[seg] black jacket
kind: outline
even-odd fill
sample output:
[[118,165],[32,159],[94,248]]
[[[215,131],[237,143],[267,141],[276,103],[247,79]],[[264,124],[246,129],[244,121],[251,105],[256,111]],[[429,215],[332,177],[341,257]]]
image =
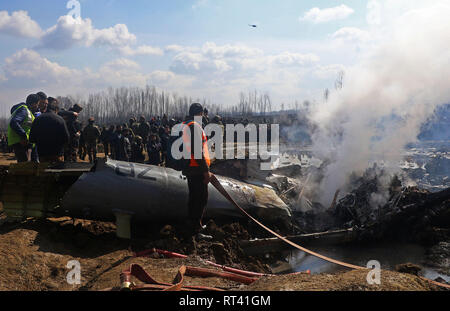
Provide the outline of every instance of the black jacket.
[[69,141],[69,133],[65,122],[63,118],[52,112],[42,113],[33,123],[30,134],[30,142],[36,143],[39,156],[61,156],[64,152],[64,144]]
[[82,128],[81,122],[77,121],[77,117],[73,111],[67,110],[63,110],[63,109],[59,111],[58,115],[62,117],[65,120],[66,124],[71,139],[77,138],[76,133],[81,132]]
[[131,150],[131,145],[128,139],[128,138],[121,134],[116,133],[113,142],[113,147],[115,151],[115,159],[121,161],[128,161],[130,160]]
[[159,165],[161,162],[161,145],[159,142],[155,141],[152,141],[148,143],[147,151],[148,151],[149,160],[149,164],[154,165]]

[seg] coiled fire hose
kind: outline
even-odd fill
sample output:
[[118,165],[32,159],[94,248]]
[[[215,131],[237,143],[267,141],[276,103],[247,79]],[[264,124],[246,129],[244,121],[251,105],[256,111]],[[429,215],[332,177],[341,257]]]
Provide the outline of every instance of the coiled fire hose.
[[[345,267],[352,269],[361,270],[368,270],[368,268],[355,265],[336,260],[317,253],[303,247],[287,239],[269,228],[257,220],[249,214],[242,208],[237,204],[224,188],[214,174],[211,175],[210,181],[213,186],[231,203],[245,215],[261,227],[275,236],[293,247],[311,255],[329,262]],[[435,285],[443,287],[450,289],[450,285],[440,283],[423,277],[419,277]]]
[[[253,272],[239,269],[233,268],[218,264],[208,260],[205,260],[204,263],[223,270],[224,271],[239,275],[253,278],[255,277],[257,278],[265,276],[276,276],[273,274],[269,274]],[[153,248],[139,252],[135,252],[133,257],[145,257],[155,253],[162,255],[167,258],[176,258],[185,259],[189,256],[181,254],[164,250]],[[287,275],[311,274],[310,270],[305,270],[307,271],[295,272]]]
[[[197,291],[201,290],[212,291],[222,291],[224,290],[212,287],[183,285],[186,276],[209,277],[217,277],[248,285],[256,281],[258,279],[228,272],[221,272],[203,268],[193,267],[183,265],[179,269],[178,273],[174,280],[173,284],[166,283],[157,281],[151,276],[138,264],[132,264],[129,268],[121,273],[120,278],[122,286],[122,290],[152,290],[175,291]],[[131,276],[135,277],[146,284],[143,285],[134,285],[131,281]]]

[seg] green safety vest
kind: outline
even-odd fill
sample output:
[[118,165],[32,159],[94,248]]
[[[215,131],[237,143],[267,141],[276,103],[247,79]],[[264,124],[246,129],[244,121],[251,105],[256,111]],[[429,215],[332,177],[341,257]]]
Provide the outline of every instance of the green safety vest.
[[[28,140],[30,133],[32,124],[35,118],[33,114],[29,109],[27,105],[22,105],[17,108],[11,116],[10,120],[14,117],[18,110],[22,108],[24,106],[27,111],[27,118],[23,120],[21,126],[24,130]],[[9,123],[8,126],[8,134],[7,132],[8,140],[8,145],[11,146],[21,142],[24,139],[16,133],[11,127]]]

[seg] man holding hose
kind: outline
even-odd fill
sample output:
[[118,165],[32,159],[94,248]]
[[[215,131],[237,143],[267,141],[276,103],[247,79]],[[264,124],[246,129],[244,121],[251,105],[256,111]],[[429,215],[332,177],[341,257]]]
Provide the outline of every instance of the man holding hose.
[[201,104],[195,103],[190,106],[189,112],[189,116],[184,123],[183,134],[183,143],[185,154],[182,174],[186,176],[188,181],[189,195],[188,207],[191,232],[195,235],[205,228],[202,223],[202,220],[208,200],[208,186],[212,175],[209,170],[210,166],[210,160],[207,142],[207,138],[202,127],[202,121],[204,110]]

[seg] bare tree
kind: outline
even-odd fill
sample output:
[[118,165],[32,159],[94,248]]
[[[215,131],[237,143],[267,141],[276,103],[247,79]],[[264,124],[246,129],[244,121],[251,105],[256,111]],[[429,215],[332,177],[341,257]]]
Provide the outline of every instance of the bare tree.
[[[147,86],[143,88],[135,87],[108,88],[107,90],[91,94],[84,99],[79,96],[74,96],[70,95],[58,98],[63,108],[67,109],[76,104],[80,105],[85,109],[80,116],[82,122],[91,116],[95,118],[99,124],[103,125],[110,124],[120,124],[128,121],[130,117],[138,117],[143,115],[148,119],[166,114],[173,118],[180,120],[185,118],[188,114],[189,107],[193,99],[187,96],[181,96],[176,93],[170,93],[163,91],[159,91],[153,86]],[[234,105],[226,106],[217,104],[206,98],[194,100],[203,103],[202,104],[209,109],[210,115],[250,117],[254,115],[264,115],[273,110],[273,103],[269,93],[260,93],[256,90],[245,93],[243,92],[239,93],[239,101]],[[297,100],[287,106],[283,103],[281,107],[283,111],[287,107],[298,110],[299,106]],[[305,101],[303,106],[309,102]]]

